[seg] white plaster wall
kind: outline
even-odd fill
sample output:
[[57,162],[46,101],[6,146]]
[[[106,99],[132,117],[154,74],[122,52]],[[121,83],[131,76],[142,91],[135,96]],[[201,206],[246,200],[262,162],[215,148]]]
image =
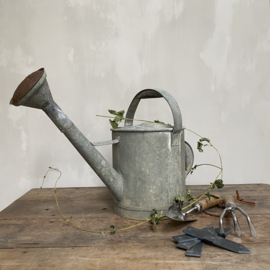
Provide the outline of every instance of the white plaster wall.
[[[223,159],[225,183],[270,183],[269,176],[270,145],[269,141],[270,127],[270,6],[268,0],[167,0],[42,0],[0,0],[0,122],[1,126],[0,139],[1,150],[0,155],[0,211],[30,189],[40,186],[48,166],[59,168],[63,174],[58,187],[99,186],[104,185],[66,139],[42,111],[23,107],[10,106],[9,102],[15,89],[25,76],[41,67],[45,67],[52,92],[57,103],[91,141],[110,140],[108,119],[95,117],[96,113],[108,115],[107,109],[126,109],[135,94],[145,88],[157,87],[169,91],[179,103],[182,112],[184,125],[204,136],[209,137],[220,152]],[[160,99],[143,101],[136,116],[143,119],[157,119],[167,122],[173,121],[167,103]],[[209,184],[218,173],[212,168],[201,168],[186,180],[190,184]],[[219,163],[218,156],[209,148],[202,154],[195,151],[196,163]],[[57,175],[52,173],[46,180],[44,187],[53,187]],[[99,148],[106,158],[111,160],[111,146]],[[196,149],[196,137],[186,132],[186,139]]]

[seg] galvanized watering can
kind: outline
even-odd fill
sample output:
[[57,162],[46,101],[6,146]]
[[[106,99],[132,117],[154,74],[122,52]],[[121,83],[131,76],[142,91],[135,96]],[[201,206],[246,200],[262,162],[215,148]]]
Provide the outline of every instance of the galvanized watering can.
[[[101,179],[111,192],[113,196],[115,213],[122,217],[140,220],[148,219],[153,207],[160,211],[164,211],[172,204],[174,197],[186,194],[185,179],[186,173],[191,169],[193,162],[193,150],[184,140],[184,132],[180,110],[176,101],[169,93],[162,90],[152,89],[143,90],[136,95],[129,106],[126,117],[133,119],[140,100],[143,99],[163,97],[168,103],[173,114],[174,126],[158,123],[150,123],[133,126],[133,120],[126,120],[124,126],[112,130],[112,141],[97,143],[92,143],[85,137],[68,117],[53,100],[46,78],[46,73],[43,68],[26,77],[16,89],[10,103],[16,106],[22,105],[35,108],[42,109],[68,139]],[[113,144],[113,167],[96,149],[97,145]]]

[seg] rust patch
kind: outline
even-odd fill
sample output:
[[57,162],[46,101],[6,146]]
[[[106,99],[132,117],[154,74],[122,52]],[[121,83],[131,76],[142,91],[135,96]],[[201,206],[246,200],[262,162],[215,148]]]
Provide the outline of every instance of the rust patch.
[[10,104],[14,104],[18,102],[40,79],[44,72],[44,68],[42,68],[32,73],[25,78],[19,85],[15,91],[11,100],[10,99]]

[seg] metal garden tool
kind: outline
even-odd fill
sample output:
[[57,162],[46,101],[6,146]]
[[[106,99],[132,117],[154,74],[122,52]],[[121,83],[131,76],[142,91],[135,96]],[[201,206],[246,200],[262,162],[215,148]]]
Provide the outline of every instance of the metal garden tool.
[[[46,71],[42,68],[26,77],[17,88],[10,102],[13,105],[17,106],[21,105],[43,110],[67,138],[96,173],[112,193],[114,204],[114,212],[122,217],[140,220],[148,219],[153,208],[160,212],[166,211],[172,202],[172,198],[184,195],[186,191],[185,178],[187,173],[191,170],[193,162],[193,150],[184,140],[184,131],[180,109],[176,101],[168,92],[157,89],[145,89],[138,93],[132,101],[127,111],[124,127],[112,128],[112,140],[98,143],[91,143],[81,132],[56,103],[53,99],[46,78]],[[167,102],[172,112],[174,124],[173,126],[161,123],[146,123],[134,126],[133,119],[141,99],[164,98]],[[113,145],[113,166],[104,158],[96,148],[102,145]]]
[[207,198],[198,202],[194,204],[192,208],[185,212],[182,211],[180,203],[174,204],[168,208],[167,213],[166,211],[166,216],[174,220],[186,222],[196,221],[196,219],[189,219],[188,220],[187,215],[194,211],[199,212],[212,207],[215,206],[222,201],[221,197],[219,195],[213,195],[219,199],[213,197]]
[[234,225],[234,230],[238,237],[240,237],[242,232],[238,222],[237,218],[235,214],[235,210],[237,210],[241,212],[246,218],[249,226],[251,235],[256,238],[257,233],[247,213],[241,208],[235,205],[233,196],[229,195],[228,195],[224,197],[224,203],[226,207],[222,213],[220,217],[219,222],[220,226],[219,235],[223,237],[225,236],[223,226],[222,220],[226,212],[231,213],[233,219]]

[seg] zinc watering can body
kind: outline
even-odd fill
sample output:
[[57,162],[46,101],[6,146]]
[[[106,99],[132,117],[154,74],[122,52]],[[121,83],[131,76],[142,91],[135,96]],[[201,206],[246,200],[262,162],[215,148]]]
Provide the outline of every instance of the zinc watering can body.
[[92,143],[85,137],[68,117],[53,100],[46,78],[46,73],[43,68],[26,77],[21,83],[15,91],[10,103],[16,106],[24,105],[30,107],[42,109],[69,140],[85,160],[97,174],[112,193],[114,202],[114,210],[116,214],[122,217],[133,219],[142,220],[148,219],[153,208],[159,211],[165,211],[172,203],[174,198],[180,195],[184,196],[186,191],[185,182],[186,173],[191,169],[193,162],[193,152],[189,144],[184,141],[184,130],[182,126],[182,120],[179,106],[173,97],[165,91],[157,89],[147,89],[138,93],[132,101],[127,112],[126,118],[133,119],[138,105],[141,99],[162,97],[166,99],[172,111],[174,122],[174,126],[158,123],[150,123],[133,126],[133,120],[126,120],[124,127],[119,127],[116,129],[112,129],[112,141],[108,143],[113,144],[113,166],[98,152],[95,146],[108,144],[106,143]]

